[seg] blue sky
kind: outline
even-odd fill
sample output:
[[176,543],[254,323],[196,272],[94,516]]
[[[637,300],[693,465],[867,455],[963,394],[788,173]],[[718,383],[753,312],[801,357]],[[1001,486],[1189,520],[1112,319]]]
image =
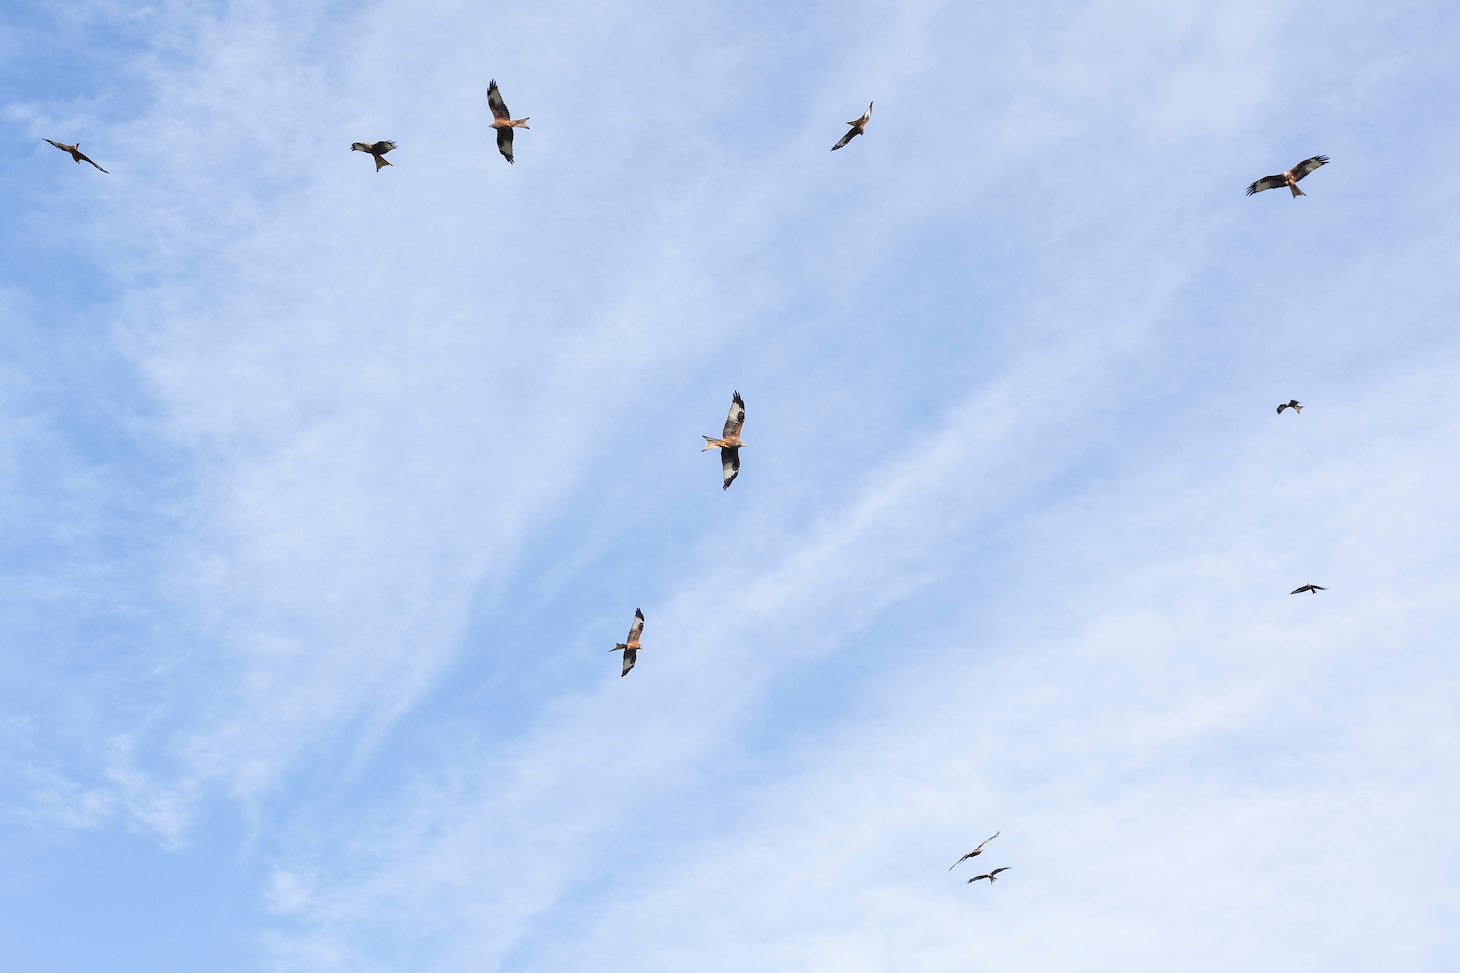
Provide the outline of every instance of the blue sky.
[[[1029,970],[1449,970],[1460,953],[1459,708],[1460,387],[1457,73],[1460,15],[1445,3],[941,3],[776,5],[125,4],[83,1],[0,12],[0,199],[0,473],[0,944],[7,971],[964,971],[974,963]],[[699,437],[718,430],[734,388],[748,403],[743,473],[727,493]],[[495,77],[524,132],[507,167],[487,131],[486,84]],[[1299,199],[1242,189],[1317,152],[1332,156]],[[947,864],[1000,829],[981,863],[1012,868],[997,886],[966,886]],[[611,653],[637,607],[648,617],[638,669],[623,680]],[[348,144],[387,137],[400,145],[381,174]],[[76,141],[111,174],[76,166],[40,139]],[[873,98],[869,131],[835,156],[827,150]]]

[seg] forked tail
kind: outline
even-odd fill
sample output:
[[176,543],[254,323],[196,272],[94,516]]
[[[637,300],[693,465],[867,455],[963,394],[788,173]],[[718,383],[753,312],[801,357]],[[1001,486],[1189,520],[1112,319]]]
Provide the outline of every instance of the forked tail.
[[1307,195],[1295,184],[1290,184],[1289,188],[1291,189],[1293,198],[1300,196]]
[[620,651],[625,650],[628,648],[627,644],[620,643],[615,645],[615,647],[610,651]]
[[527,123],[530,117],[526,117],[524,118],[515,120],[511,120],[511,127],[525,129],[530,129]]
[[706,441],[706,445],[703,447],[702,452],[711,450],[720,446],[720,441],[708,436],[702,436]]
[[381,155],[374,156],[377,172],[382,168],[386,166],[391,166],[392,164]]

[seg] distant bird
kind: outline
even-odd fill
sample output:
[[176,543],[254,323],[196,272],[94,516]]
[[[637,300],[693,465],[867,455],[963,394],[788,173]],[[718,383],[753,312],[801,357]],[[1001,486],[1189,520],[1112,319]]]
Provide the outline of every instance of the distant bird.
[[637,653],[640,648],[640,638],[644,625],[644,617],[640,609],[636,610],[626,643],[617,644],[612,651],[624,651],[621,677],[626,676],[634,667],[636,663]]
[[489,84],[488,97],[489,104],[493,117],[492,126],[497,132],[497,145],[501,154],[510,164],[514,163],[513,152],[513,128],[528,129],[528,118],[512,119],[494,79]]
[[736,478],[740,468],[739,450],[744,444],[740,438],[745,418],[745,405],[739,393],[734,391],[730,409],[722,431],[722,437],[718,439],[707,436],[701,436],[707,441],[701,452],[719,447],[721,452],[723,485],[721,489],[727,489]]
[[981,854],[984,848],[990,841],[999,836],[1000,832],[996,832],[996,834],[985,840],[972,851],[968,853],[961,858],[950,867],[950,871],[963,861]]
[[63,144],[49,139],[43,139],[47,142],[58,149],[69,153],[76,163],[86,162],[106,174],[108,170],[105,170],[84,154],[79,151],[79,142],[72,145]]
[[988,879],[991,884],[997,880],[996,876],[1009,868],[1008,866],[995,869],[988,873],[976,876],[966,881],[970,884],[983,879]]
[[1258,192],[1288,186],[1294,198],[1305,195],[1296,185],[1298,181],[1330,161],[1328,157],[1320,155],[1305,160],[1284,173],[1264,177],[1251,184],[1245,192],[1249,196]]
[[847,145],[854,137],[864,134],[872,112],[872,102],[869,102],[867,109],[860,118],[847,123],[851,128],[840,140],[837,144],[832,147],[833,152]]
[[364,152],[371,155],[374,159],[377,173],[381,168],[393,165],[383,156],[397,147],[395,141],[383,140],[373,143],[354,142],[350,148],[354,151]]
[[1276,407],[1277,414],[1281,414],[1286,409],[1290,408],[1300,414],[1303,407],[1296,399],[1292,399],[1285,403],[1281,404]]
[[1316,593],[1321,590],[1328,590],[1326,587],[1313,584],[1305,584],[1305,585],[1293,590],[1290,594],[1295,594],[1307,592]]

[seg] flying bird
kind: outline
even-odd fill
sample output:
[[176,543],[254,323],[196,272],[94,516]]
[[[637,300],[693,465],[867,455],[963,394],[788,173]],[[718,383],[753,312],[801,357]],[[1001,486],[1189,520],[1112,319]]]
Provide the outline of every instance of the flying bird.
[[354,142],[350,148],[354,151],[360,151],[371,155],[374,159],[377,173],[381,168],[393,165],[384,158],[385,154],[396,148],[396,142],[387,140],[372,143]]
[[69,153],[75,162],[79,164],[84,161],[106,174],[107,171],[94,162],[94,161],[79,151],[79,142],[71,145],[63,144],[50,139],[43,139],[56,148]]
[[961,858],[950,867],[950,871],[963,861],[981,854],[984,848],[990,841],[999,836],[1000,832],[996,832],[996,834],[985,840],[972,851],[968,853]]
[[497,145],[501,154],[510,164],[514,163],[513,152],[513,128],[528,129],[528,118],[512,119],[494,79],[489,84],[488,97],[489,104],[493,117],[492,128],[496,130]]
[[991,884],[997,880],[996,876],[1009,868],[1008,866],[995,869],[988,873],[976,876],[966,881],[970,884],[983,879],[987,879]]
[[626,643],[617,644],[612,651],[624,651],[621,677],[627,675],[634,667],[636,663],[637,653],[640,648],[640,638],[644,625],[644,617],[640,609],[636,610]]
[[1287,403],[1279,404],[1276,408],[1277,414],[1281,414],[1284,410],[1289,408],[1293,409],[1296,413],[1300,414],[1303,407],[1296,399],[1290,399]]
[[1316,593],[1321,590],[1328,590],[1326,587],[1313,584],[1305,584],[1305,585],[1293,590],[1290,594],[1295,594],[1307,592]]
[[837,144],[832,147],[833,152],[847,145],[854,137],[864,134],[867,125],[871,116],[873,103],[869,102],[867,109],[860,118],[847,123],[851,128],[840,140]]
[[734,391],[730,409],[722,431],[722,437],[718,439],[703,435],[706,443],[701,452],[720,447],[722,463],[723,489],[727,489],[736,478],[740,468],[739,448],[744,445],[740,438],[745,418],[744,402],[739,393]]
[[1284,173],[1264,177],[1251,184],[1245,192],[1249,196],[1258,192],[1288,186],[1294,198],[1306,194],[1298,188],[1297,182],[1330,161],[1328,157],[1320,155],[1305,160]]

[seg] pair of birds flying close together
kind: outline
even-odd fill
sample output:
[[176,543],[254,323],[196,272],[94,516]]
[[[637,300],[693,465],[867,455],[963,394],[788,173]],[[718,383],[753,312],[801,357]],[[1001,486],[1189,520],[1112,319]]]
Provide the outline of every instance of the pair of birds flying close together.
[[[1001,832],[996,832],[996,834],[986,839],[970,852],[963,856],[950,867],[950,871],[964,861],[982,854],[985,847],[989,842],[998,837]],[[1002,872],[1008,870],[1008,865],[994,869],[987,873],[981,874],[967,880],[969,884],[986,879],[992,884],[997,880],[997,876]]]
[[[488,102],[493,118],[491,126],[496,132],[498,150],[510,165],[515,163],[513,152],[513,129],[529,129],[528,118],[512,119],[494,78],[489,84]],[[377,171],[392,164],[383,156],[397,147],[395,141],[383,140],[372,143],[358,142],[352,143],[351,150],[367,153],[374,158]]]
[[[745,403],[736,390],[732,396],[732,402],[720,438],[701,436],[707,442],[701,452],[718,447],[721,451],[723,488],[727,489],[737,476],[740,468],[739,450],[744,444],[740,438],[745,419]],[[621,677],[626,676],[635,666],[644,624],[644,617],[640,608],[636,610],[626,642],[617,644],[611,651],[623,651]]]

